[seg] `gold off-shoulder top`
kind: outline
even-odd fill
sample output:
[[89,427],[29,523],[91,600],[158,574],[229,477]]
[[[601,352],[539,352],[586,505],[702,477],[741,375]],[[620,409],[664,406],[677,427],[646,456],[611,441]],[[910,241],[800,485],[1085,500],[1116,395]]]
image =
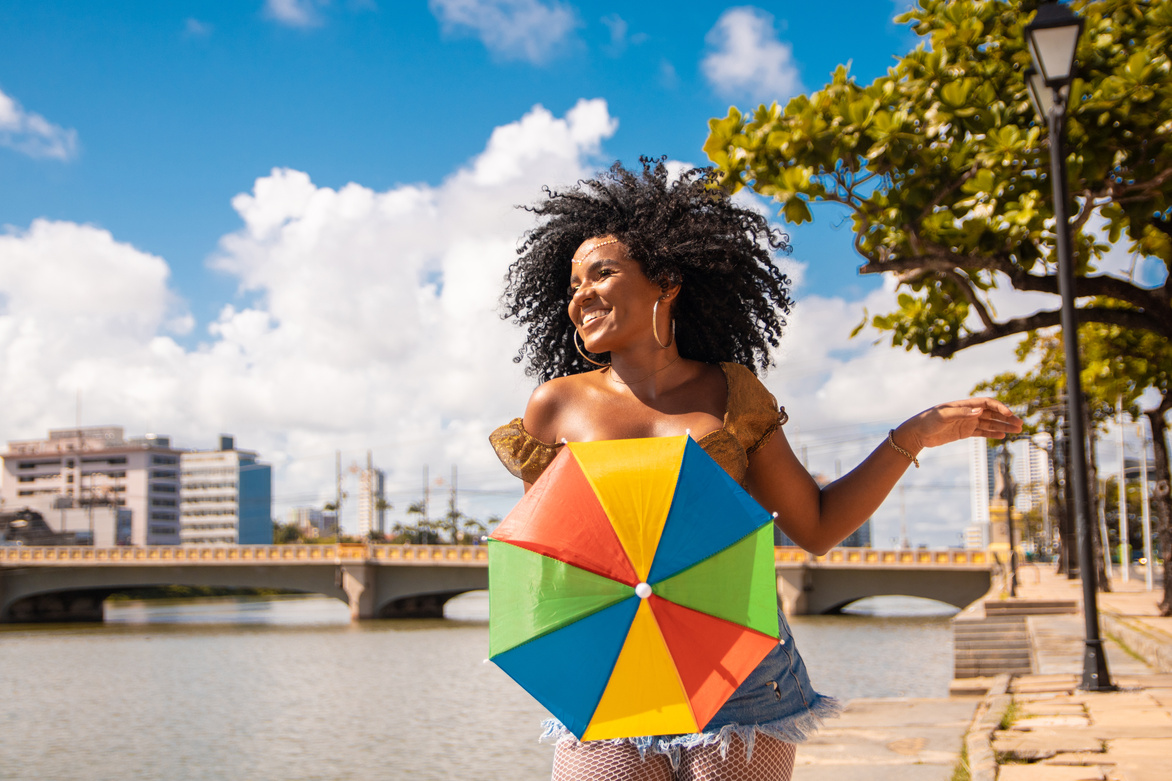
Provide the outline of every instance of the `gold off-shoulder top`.
[[[748,456],[767,442],[779,427],[789,419],[783,408],[779,408],[774,397],[749,369],[739,364],[722,362],[720,366],[726,378],[727,398],[723,426],[699,439],[698,444],[735,480],[743,486],[748,466]],[[516,418],[492,432],[489,439],[501,461],[512,474],[528,483],[535,482],[564,445],[546,443],[532,436],[524,427],[522,418]]]

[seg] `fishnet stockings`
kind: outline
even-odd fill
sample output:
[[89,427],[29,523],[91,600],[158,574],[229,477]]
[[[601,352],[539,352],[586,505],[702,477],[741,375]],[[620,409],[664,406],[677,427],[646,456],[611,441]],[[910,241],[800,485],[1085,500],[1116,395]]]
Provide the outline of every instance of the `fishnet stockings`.
[[789,781],[794,764],[796,745],[758,733],[755,739],[752,759],[747,761],[744,743],[735,736],[725,758],[721,757],[719,745],[707,746],[683,750],[679,769],[673,774],[669,759],[665,755],[648,752],[645,759],[640,758],[638,750],[628,743],[616,744],[601,742],[582,743],[570,738],[559,741],[555,751],[552,781]]

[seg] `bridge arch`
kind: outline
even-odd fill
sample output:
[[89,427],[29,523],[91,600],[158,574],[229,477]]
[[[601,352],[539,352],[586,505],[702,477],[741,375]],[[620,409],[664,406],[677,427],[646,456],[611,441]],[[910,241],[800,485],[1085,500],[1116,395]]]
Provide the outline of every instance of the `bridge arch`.
[[986,566],[895,566],[810,563],[777,566],[778,588],[785,611],[791,615],[815,615],[840,613],[844,607],[861,599],[876,596],[909,596],[935,600],[962,609],[983,597],[992,585],[992,569]]

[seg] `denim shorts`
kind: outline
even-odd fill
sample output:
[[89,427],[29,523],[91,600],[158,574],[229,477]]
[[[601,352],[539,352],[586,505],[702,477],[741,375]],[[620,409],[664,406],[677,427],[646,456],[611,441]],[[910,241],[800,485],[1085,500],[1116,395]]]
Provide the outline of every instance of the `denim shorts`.
[[[825,719],[839,714],[843,706],[838,700],[814,691],[784,615],[778,610],[779,641],[727,700],[701,732],[683,735],[625,738],[610,742],[631,743],[644,755],[648,752],[668,754],[673,765],[678,765],[680,752],[688,748],[718,744],[725,755],[734,736],[742,738],[750,757],[755,737],[759,732],[788,742],[804,742]],[[572,734],[556,718],[544,722],[545,731],[541,740],[574,739]]]

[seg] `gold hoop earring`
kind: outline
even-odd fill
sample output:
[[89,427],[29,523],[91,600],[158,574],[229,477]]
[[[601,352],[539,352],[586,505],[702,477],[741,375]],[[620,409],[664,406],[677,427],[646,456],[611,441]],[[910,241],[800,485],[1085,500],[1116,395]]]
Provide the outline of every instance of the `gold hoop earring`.
[[577,329],[573,328],[573,338],[575,347],[577,351],[583,359],[594,365],[605,368],[611,365],[608,363],[604,363],[591,359],[583,350],[579,343],[579,335]]
[[657,343],[663,349],[668,349],[674,343],[675,333],[675,321],[672,317],[671,326],[671,336],[667,344],[663,344],[658,335],[657,328],[657,308],[659,299],[658,298],[653,306],[653,319],[652,323],[653,335]]

